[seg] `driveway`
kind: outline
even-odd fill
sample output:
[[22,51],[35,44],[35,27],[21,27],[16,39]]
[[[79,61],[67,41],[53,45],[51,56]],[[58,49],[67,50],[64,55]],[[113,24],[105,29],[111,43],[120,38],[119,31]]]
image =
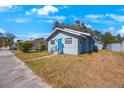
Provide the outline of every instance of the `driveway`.
[[34,74],[33,73],[24,63],[24,62],[15,57],[9,50],[2,50],[4,51],[0,51],[0,87],[3,88],[45,88],[52,87],[50,86],[44,82],[37,76]]

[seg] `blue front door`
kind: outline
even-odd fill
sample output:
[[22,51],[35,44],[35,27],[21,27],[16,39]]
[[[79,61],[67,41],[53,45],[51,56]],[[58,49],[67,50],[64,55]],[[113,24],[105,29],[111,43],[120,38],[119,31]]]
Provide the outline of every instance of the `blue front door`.
[[60,39],[58,39],[58,53],[61,54],[63,53],[63,47],[62,42],[62,38]]

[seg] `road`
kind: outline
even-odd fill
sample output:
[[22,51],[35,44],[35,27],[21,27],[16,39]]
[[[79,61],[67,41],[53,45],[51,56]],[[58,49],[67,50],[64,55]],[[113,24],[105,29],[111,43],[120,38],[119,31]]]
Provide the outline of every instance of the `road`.
[[5,50],[0,51],[0,87],[3,88],[48,88],[52,87],[50,86],[46,83],[41,80],[41,78],[40,78],[33,73],[24,63],[24,62],[20,60],[16,57],[15,57],[13,53],[12,53],[8,50],[7,49]]

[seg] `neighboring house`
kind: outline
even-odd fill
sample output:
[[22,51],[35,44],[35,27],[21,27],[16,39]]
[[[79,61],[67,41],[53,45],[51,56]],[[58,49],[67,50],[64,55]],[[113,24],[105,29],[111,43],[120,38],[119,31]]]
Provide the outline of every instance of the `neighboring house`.
[[100,41],[95,41],[95,46],[97,46],[98,50],[102,50],[103,48],[103,43]]
[[118,43],[108,44],[106,48],[111,51],[118,52],[124,52],[124,40],[122,43]]
[[48,41],[44,40],[44,38],[38,38],[32,41],[33,45],[32,48],[33,50],[37,50],[38,48],[39,43],[40,44],[44,44],[45,45],[45,49],[47,49],[48,45],[47,47],[47,42]]
[[103,43],[99,37],[95,36],[93,37],[95,42],[95,46],[97,46],[98,50],[102,50],[103,48]]
[[83,53],[92,52],[93,50],[94,44],[94,40],[90,34],[88,33],[86,33],[82,32],[69,29],[64,29],[56,28],[46,39],[48,42],[48,52],[52,54],[64,54],[77,55],[81,53]]

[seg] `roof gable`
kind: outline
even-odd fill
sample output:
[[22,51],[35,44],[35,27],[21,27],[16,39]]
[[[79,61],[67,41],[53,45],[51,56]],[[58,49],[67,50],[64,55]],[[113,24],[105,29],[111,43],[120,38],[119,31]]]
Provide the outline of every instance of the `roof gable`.
[[66,29],[56,28],[55,28],[51,34],[46,38],[46,40],[50,40],[49,39],[56,31],[60,31],[69,33],[75,35],[80,36],[84,38],[86,38],[86,36],[90,36],[91,38],[91,34],[78,31],[65,28]]

